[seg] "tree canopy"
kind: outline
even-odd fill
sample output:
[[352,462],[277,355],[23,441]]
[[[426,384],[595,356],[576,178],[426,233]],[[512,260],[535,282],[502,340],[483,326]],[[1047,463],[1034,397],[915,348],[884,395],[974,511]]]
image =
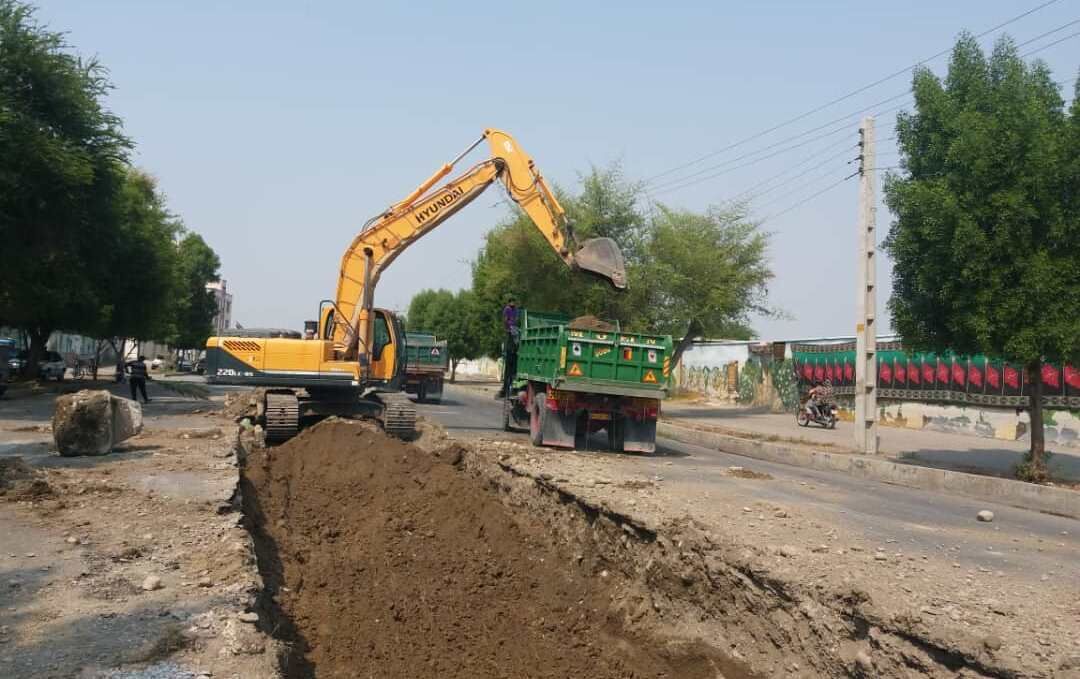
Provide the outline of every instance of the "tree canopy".
[[0,243],[0,317],[28,331],[35,359],[52,329],[76,330],[94,325],[99,309],[108,302],[104,282],[110,266],[99,249],[114,226],[113,207],[123,186],[127,153],[132,143],[122,134],[120,120],[100,104],[110,86],[103,67],[95,61],[84,61],[72,53],[61,34],[44,29],[34,19],[31,7],[11,0],[0,0]]
[[639,187],[625,181],[618,166],[593,170],[582,178],[580,194],[559,193],[579,241],[596,236],[612,237],[622,249],[627,262],[628,290],[616,293],[604,283],[569,270],[523,213],[517,212],[489,232],[473,266],[473,291],[484,318],[483,353],[498,355],[502,338],[500,309],[511,295],[524,307],[576,316],[586,314],[618,320],[627,328],[680,335],[692,319],[700,321],[707,335],[741,339],[751,337],[750,316],[773,314],[767,303],[767,285],[772,276],[767,259],[767,238],[739,207],[713,208],[702,214],[660,206],[650,210],[641,204]]
[[213,316],[213,297],[205,292],[205,283],[217,277],[218,258],[198,236],[186,234],[180,219],[170,213],[153,177],[130,166],[127,157],[134,144],[122,132],[120,119],[102,104],[112,86],[101,63],[79,57],[60,34],[36,22],[32,6],[13,0],[0,0],[0,285],[0,319],[25,331],[30,340],[32,372],[51,332],[61,330],[103,338],[169,339],[198,347]]
[[914,74],[915,111],[899,115],[896,127],[903,171],[886,177],[885,199],[895,217],[885,247],[893,259],[893,295],[889,304],[894,326],[907,345],[915,349],[990,354],[1027,365],[1032,397],[1032,459],[1036,468],[1042,464],[1041,361],[1076,362],[1080,357],[1080,188],[1080,117],[1076,97],[1069,112],[1046,64],[1023,62],[1010,38],[1000,39],[988,59],[973,36],[963,35],[955,45],[944,80],[922,67]]
[[207,290],[206,285],[219,279],[220,260],[216,254],[205,242],[201,236],[195,233],[186,233],[177,246],[176,285],[174,296],[174,332],[168,339],[172,346],[179,349],[200,349],[204,347],[207,339],[213,332],[213,320],[218,308],[213,291]]
[[451,364],[451,381],[455,378],[457,365],[462,360],[475,359],[482,355],[481,332],[483,328],[483,319],[479,316],[473,293],[469,290],[461,290],[455,293],[445,289],[427,289],[416,294],[411,301],[407,314],[408,329],[412,332],[426,332],[434,334],[441,340],[446,340]]

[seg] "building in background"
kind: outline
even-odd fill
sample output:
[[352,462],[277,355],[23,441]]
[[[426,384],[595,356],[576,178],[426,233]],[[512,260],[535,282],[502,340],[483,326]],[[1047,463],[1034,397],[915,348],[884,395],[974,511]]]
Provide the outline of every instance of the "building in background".
[[231,311],[232,307],[232,294],[227,291],[227,282],[223,279],[218,281],[212,282],[206,285],[207,290],[213,292],[217,306],[217,313],[214,319],[214,328],[215,332],[219,333],[231,327],[232,321]]

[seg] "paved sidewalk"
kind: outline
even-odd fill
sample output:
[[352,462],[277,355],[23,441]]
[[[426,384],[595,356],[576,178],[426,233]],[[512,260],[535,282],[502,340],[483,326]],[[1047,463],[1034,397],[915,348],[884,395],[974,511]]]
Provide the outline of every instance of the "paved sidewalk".
[[[882,454],[896,461],[958,471],[1011,478],[1015,467],[1029,447],[1027,441],[1008,441],[957,434],[879,426],[879,448]],[[663,404],[663,416],[674,423],[683,422],[715,428],[722,433],[810,445],[834,452],[853,451],[853,435],[850,422],[839,422],[835,430],[829,430],[813,425],[805,428],[797,426],[793,414],[774,414],[766,410],[717,404],[671,401]],[[1080,484],[1080,451],[1047,444],[1052,454],[1048,463],[1051,473],[1056,480]]]

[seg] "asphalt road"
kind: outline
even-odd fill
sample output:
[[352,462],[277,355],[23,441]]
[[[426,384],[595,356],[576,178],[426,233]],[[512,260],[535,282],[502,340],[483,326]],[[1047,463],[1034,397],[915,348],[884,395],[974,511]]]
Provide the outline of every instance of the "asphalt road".
[[[763,501],[813,509],[816,514],[849,531],[857,531],[866,540],[885,544],[894,542],[908,550],[935,553],[966,568],[981,567],[1032,582],[1041,581],[1044,574],[1060,585],[1080,587],[1080,521],[969,499],[857,479],[846,474],[817,471],[761,461],[661,438],[654,455],[616,455],[606,452],[581,452],[611,458],[613,464],[637,464],[646,473],[655,473],[692,491],[707,494],[718,491],[732,494],[730,478],[722,475],[732,465],[771,475],[775,482],[750,484],[736,488],[739,502]],[[418,412],[439,422],[452,435],[467,438],[511,436],[527,442],[527,434],[505,434],[501,427],[501,404],[488,392],[448,384],[442,404],[419,404]],[[996,519],[989,524],[975,522],[975,515],[984,508],[994,511]]]

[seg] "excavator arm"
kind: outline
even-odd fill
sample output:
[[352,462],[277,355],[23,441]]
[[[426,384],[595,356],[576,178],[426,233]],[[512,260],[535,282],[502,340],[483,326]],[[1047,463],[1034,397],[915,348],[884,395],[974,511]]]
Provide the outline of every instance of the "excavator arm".
[[[367,363],[368,347],[372,347],[374,290],[382,273],[407,247],[473,201],[497,179],[503,183],[511,199],[525,211],[550,245],[569,267],[604,279],[619,290],[626,287],[625,267],[621,251],[611,238],[595,238],[578,245],[561,205],[531,159],[508,133],[488,128],[482,137],[454,160],[446,164],[404,199],[368,222],[355,238],[343,256],[333,311],[333,343],[344,359],[359,358],[362,365]],[[436,190],[435,185],[453,171],[455,164],[484,141],[488,142],[492,155]]]

